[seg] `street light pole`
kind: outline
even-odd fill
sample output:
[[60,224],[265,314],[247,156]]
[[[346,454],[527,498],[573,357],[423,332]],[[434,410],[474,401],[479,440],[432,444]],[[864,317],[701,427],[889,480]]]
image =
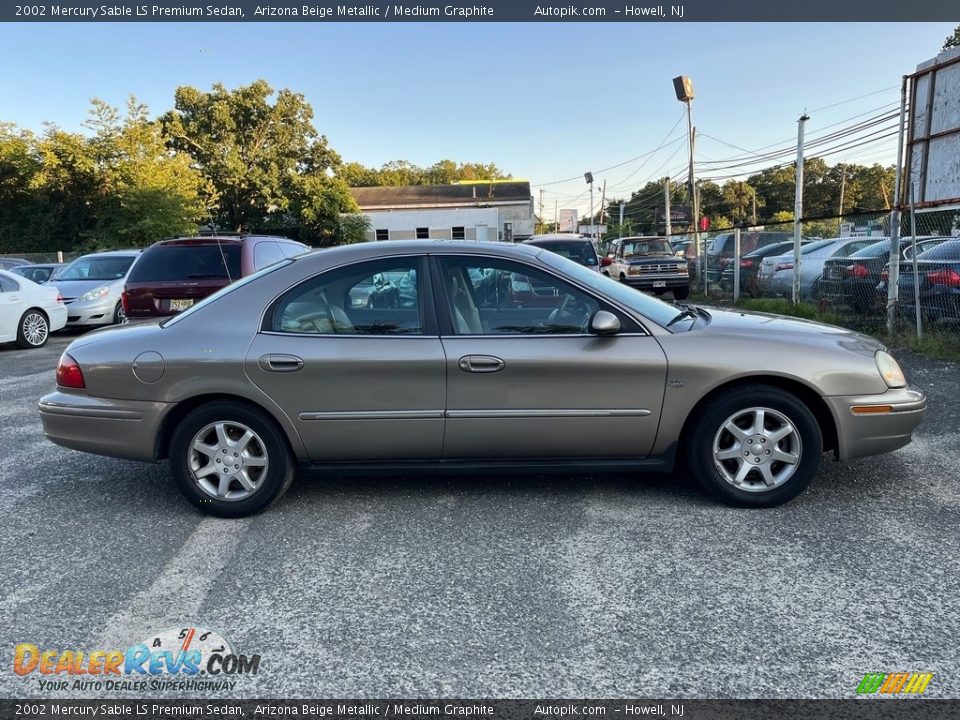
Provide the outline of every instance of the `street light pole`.
[[584,174],[585,181],[589,184],[590,192],[590,233],[591,239],[594,235],[594,206],[593,183],[593,177],[592,172],[589,171]]
[[706,274],[705,253],[701,253],[699,225],[699,199],[696,190],[696,184],[694,166],[695,131],[692,122],[692,100],[695,96],[691,79],[687,76],[679,76],[672,79],[677,99],[686,104],[688,125],[689,177],[690,199],[692,207],[695,254],[700,271],[703,275],[706,290]]
[[794,221],[794,259],[792,293],[792,301],[794,305],[801,301],[801,287],[800,283],[801,261],[801,239],[803,204],[804,146],[804,135],[805,123],[810,117],[804,113],[798,120],[798,134],[796,178]]

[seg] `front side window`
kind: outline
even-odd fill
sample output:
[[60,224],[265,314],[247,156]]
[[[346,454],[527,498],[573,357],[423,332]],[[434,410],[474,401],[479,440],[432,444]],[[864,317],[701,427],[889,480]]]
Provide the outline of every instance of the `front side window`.
[[590,320],[600,304],[587,294],[548,273],[518,262],[490,258],[448,257],[441,259],[441,273],[450,320],[455,335],[511,335],[588,334]]
[[371,335],[413,335],[422,333],[420,258],[413,257],[367,262],[327,272],[309,279],[287,292],[276,304],[271,315],[269,328],[276,332],[304,334]]

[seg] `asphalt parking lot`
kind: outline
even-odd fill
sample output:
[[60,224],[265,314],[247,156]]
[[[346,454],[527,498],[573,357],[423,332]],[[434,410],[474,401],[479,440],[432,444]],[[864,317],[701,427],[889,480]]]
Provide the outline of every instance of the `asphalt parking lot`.
[[[43,437],[35,402],[54,385],[53,367],[70,338],[55,336],[43,351],[22,351],[0,345],[0,509],[4,529],[0,536],[0,697],[43,697],[36,675],[24,678],[11,672],[14,645],[28,641],[44,649],[119,649],[172,627],[215,629],[238,650],[262,655],[259,674],[240,677],[221,697],[852,697],[865,672],[933,672],[927,696],[960,698],[960,374],[958,365],[903,356],[910,381],[930,393],[931,409],[913,444],[895,453],[840,465],[826,458],[810,490],[786,507],[749,512],[720,506],[703,496],[687,476],[655,476],[306,479],[263,515],[234,522],[203,517],[180,498],[165,468],[81,454],[51,445]],[[86,691],[58,697],[143,696],[142,692]]]

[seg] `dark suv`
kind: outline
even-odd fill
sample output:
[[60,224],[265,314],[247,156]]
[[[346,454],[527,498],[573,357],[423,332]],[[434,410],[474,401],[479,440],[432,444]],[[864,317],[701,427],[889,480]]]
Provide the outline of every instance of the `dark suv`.
[[123,304],[128,319],[133,320],[174,315],[232,282],[261,268],[310,249],[307,245],[286,238],[254,235],[235,236],[205,236],[177,238],[158,242],[146,249],[131,269],[127,277],[122,296]]

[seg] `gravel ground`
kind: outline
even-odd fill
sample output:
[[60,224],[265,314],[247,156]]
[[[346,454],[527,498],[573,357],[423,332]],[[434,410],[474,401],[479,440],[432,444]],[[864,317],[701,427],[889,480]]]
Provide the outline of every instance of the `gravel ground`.
[[[39,687],[38,673],[24,679],[12,673],[14,645],[24,642],[61,650],[122,648],[171,627],[217,630],[237,652],[262,655],[259,674],[230,677],[235,685],[218,697],[615,697],[850,698],[865,672],[933,671],[927,696],[960,698],[960,470],[960,373],[956,364],[902,357],[909,379],[930,393],[930,414],[911,445],[893,454],[841,464],[826,459],[809,492],[781,509],[738,511],[711,502],[684,476],[472,477],[305,479],[265,514],[236,522],[204,518],[179,497],[166,468],[93,456],[58,448],[43,439],[35,401],[53,387],[53,366],[70,338],[55,337],[41,352],[0,347],[0,553],[0,697],[143,696],[145,692],[75,691],[52,695]],[[149,694],[176,698],[177,690]]]

